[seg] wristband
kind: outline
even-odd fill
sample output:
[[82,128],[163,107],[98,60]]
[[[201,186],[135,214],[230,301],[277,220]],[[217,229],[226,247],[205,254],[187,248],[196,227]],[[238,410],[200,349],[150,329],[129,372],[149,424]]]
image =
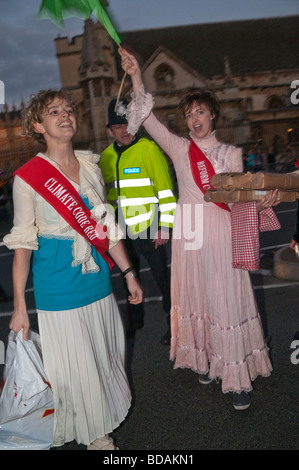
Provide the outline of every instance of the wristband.
[[132,267],[127,268],[124,272],[122,272],[123,279],[124,278],[125,278],[127,274],[131,272],[131,277],[135,277],[136,276],[134,270],[134,268]]

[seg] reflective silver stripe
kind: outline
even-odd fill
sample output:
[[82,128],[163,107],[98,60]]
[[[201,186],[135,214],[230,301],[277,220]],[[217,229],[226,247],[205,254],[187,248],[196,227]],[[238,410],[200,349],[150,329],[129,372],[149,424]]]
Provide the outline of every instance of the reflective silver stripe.
[[173,223],[174,219],[174,216],[172,215],[165,214],[161,214],[160,221],[161,222]]
[[162,190],[158,192],[158,195],[159,199],[171,197],[175,197],[174,196],[173,192],[169,189],[165,190]]
[[[137,178],[135,179],[120,180],[119,183],[119,187],[121,188],[136,187],[140,187],[153,185],[153,182],[149,179],[151,178]],[[107,184],[107,189],[117,188],[117,181],[114,181]]]
[[155,205],[158,201],[159,200],[155,197],[148,197],[146,198],[125,198],[120,200],[120,203],[121,207],[133,206],[137,206],[146,204],[155,203]]
[[140,178],[136,179],[132,179],[124,180],[119,181],[119,184],[120,188],[135,187],[148,186],[153,185],[152,180],[151,182],[150,178]]
[[152,215],[152,211],[150,211],[150,212],[129,218],[125,219],[125,223],[129,226],[131,226],[150,219]]
[[159,207],[161,212],[164,212],[176,209],[176,203],[174,202],[172,203],[160,204]]

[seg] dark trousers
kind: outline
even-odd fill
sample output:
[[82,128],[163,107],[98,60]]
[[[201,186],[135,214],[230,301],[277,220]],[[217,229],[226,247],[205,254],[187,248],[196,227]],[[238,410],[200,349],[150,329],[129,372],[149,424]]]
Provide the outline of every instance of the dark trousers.
[[[170,293],[170,274],[167,265],[167,254],[164,246],[159,246],[156,250],[153,241],[149,238],[142,238],[130,239],[128,236],[124,241],[129,256],[133,266],[139,278],[140,262],[140,257],[143,256],[147,261],[157,285],[162,295],[162,305],[166,315],[167,326],[170,326],[170,310],[171,306]],[[129,326],[142,325],[144,320],[144,312],[143,303],[138,305],[132,305],[128,303],[127,308]]]

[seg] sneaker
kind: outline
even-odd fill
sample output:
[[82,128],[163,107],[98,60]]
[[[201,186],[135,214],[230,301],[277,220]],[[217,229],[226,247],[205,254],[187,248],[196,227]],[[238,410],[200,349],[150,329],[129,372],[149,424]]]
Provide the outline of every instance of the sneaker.
[[214,380],[209,377],[209,372],[205,374],[200,374],[198,379],[201,384],[206,385],[212,382]]
[[243,410],[247,409],[250,405],[251,401],[250,396],[248,392],[243,391],[240,393],[233,392],[233,405],[236,410]]

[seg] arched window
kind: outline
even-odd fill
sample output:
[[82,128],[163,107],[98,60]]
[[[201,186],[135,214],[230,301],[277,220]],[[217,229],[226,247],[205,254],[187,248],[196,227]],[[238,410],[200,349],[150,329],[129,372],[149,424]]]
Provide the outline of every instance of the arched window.
[[161,64],[156,68],[154,76],[158,87],[166,87],[173,86],[174,74],[174,72],[172,68],[168,65],[164,63],[162,64]]
[[271,109],[283,107],[284,105],[282,97],[281,97],[277,95],[270,95],[272,96],[268,97],[265,103],[265,108],[267,109]]

